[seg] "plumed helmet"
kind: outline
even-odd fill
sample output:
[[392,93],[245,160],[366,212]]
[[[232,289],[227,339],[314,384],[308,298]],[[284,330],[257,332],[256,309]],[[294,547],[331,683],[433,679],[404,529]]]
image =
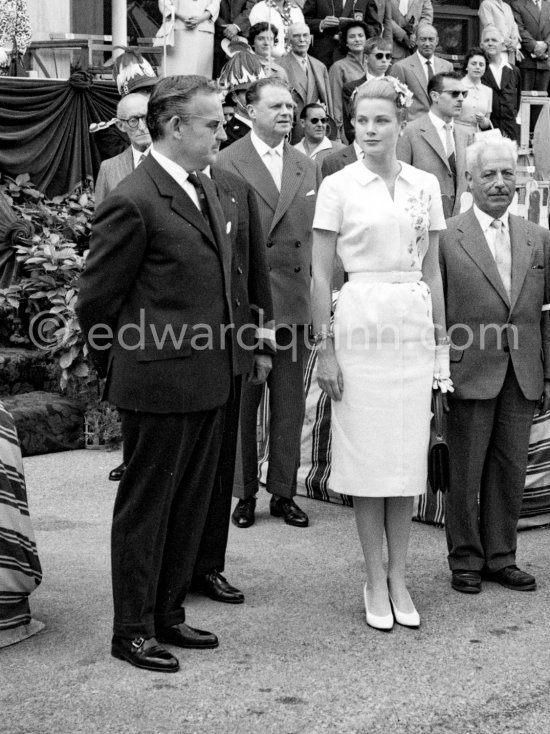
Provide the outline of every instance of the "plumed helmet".
[[120,95],[124,96],[128,94],[154,86],[158,80],[153,69],[147,60],[145,60],[139,51],[130,51],[126,50],[123,54],[119,56],[114,60],[113,69],[113,76],[117,85]]
[[260,61],[256,55],[247,51],[239,51],[230,58],[221,71],[218,82],[221,89],[229,93],[240,90],[245,90],[253,83],[267,76]]

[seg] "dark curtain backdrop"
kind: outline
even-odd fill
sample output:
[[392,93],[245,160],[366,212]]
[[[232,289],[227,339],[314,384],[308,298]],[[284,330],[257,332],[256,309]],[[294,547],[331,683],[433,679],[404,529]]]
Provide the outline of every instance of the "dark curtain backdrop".
[[119,95],[114,82],[94,82],[84,72],[76,71],[67,81],[0,77],[0,171],[10,176],[28,172],[36,187],[51,197],[71,192],[78,186],[96,178],[101,161],[120,152],[129,144],[114,126],[93,135],[89,133],[89,123],[109,120],[115,116]]

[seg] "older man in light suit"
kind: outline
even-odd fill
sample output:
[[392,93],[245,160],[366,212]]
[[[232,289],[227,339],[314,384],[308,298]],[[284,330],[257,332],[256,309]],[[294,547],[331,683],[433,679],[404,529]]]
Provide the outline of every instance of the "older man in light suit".
[[517,526],[524,489],[530,429],[537,403],[544,412],[550,406],[550,233],[545,229],[511,214],[508,209],[515,191],[516,143],[503,139],[476,143],[468,149],[467,176],[474,200],[473,208],[447,222],[448,229],[440,234],[440,258],[445,297],[447,326],[451,342],[451,374],[455,390],[450,400],[448,434],[451,462],[451,489],[446,497],[445,520],[453,589],[467,593],[479,593],[483,577],[519,592],[536,589],[536,578],[516,567]]
[[108,194],[142,162],[146,155],[151,144],[151,138],[146,123],[148,95],[136,92],[124,96],[117,105],[117,126],[121,132],[127,135],[130,141],[130,146],[120,154],[102,162],[100,168],[95,186],[95,203],[97,207]]
[[397,155],[398,159],[435,175],[439,180],[445,217],[449,217],[460,212],[460,196],[467,188],[465,174],[465,156],[469,138],[468,133],[459,126],[453,125],[453,119],[459,116],[464,98],[467,94],[460,73],[447,72],[435,75],[431,80],[428,87],[432,103],[429,112],[406,126],[397,144]]
[[408,120],[411,122],[427,112],[430,106],[430,97],[428,93],[428,82],[436,74],[453,70],[452,64],[444,59],[435,56],[435,50],[438,44],[438,35],[436,30],[432,25],[423,24],[418,27],[417,38],[417,52],[410,56],[399,61],[392,65],[389,74],[394,76],[407,85],[413,95],[413,101],[411,106],[408,110]]
[[[305,528],[308,524],[307,515],[295,504],[296,480],[300,457],[300,441],[304,410],[303,366],[305,329],[310,320],[310,298],[311,234],[317,187],[316,165],[284,141],[292,124],[293,103],[289,86],[281,80],[270,78],[257,81],[247,92],[248,111],[253,122],[252,132],[220,153],[217,165],[245,178],[254,188],[258,202],[270,273],[276,329],[277,352],[273,358],[273,366],[268,379],[270,394],[270,418],[269,429],[270,451],[267,489],[271,494],[270,511],[272,515],[282,517],[287,524]],[[256,432],[256,418],[262,392],[261,387],[248,384],[244,387],[241,409],[241,436],[243,481],[235,485],[239,501],[232,515],[233,523],[242,528],[253,525],[258,479]]]

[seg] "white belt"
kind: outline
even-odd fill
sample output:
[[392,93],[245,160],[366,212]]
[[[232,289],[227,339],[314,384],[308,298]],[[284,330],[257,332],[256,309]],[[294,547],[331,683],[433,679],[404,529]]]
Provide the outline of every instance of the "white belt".
[[417,282],[422,279],[422,271],[401,271],[371,272],[352,272],[348,273],[348,277],[349,281],[358,281],[370,283],[406,283]]

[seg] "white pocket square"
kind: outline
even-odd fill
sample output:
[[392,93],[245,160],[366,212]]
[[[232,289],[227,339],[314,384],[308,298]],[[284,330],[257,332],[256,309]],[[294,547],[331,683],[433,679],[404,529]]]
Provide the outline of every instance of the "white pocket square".
[[230,234],[232,226],[231,222],[228,222],[226,228],[226,233],[229,234]]
[[314,196],[316,192],[313,190],[309,191],[306,195],[306,197],[309,196]]

